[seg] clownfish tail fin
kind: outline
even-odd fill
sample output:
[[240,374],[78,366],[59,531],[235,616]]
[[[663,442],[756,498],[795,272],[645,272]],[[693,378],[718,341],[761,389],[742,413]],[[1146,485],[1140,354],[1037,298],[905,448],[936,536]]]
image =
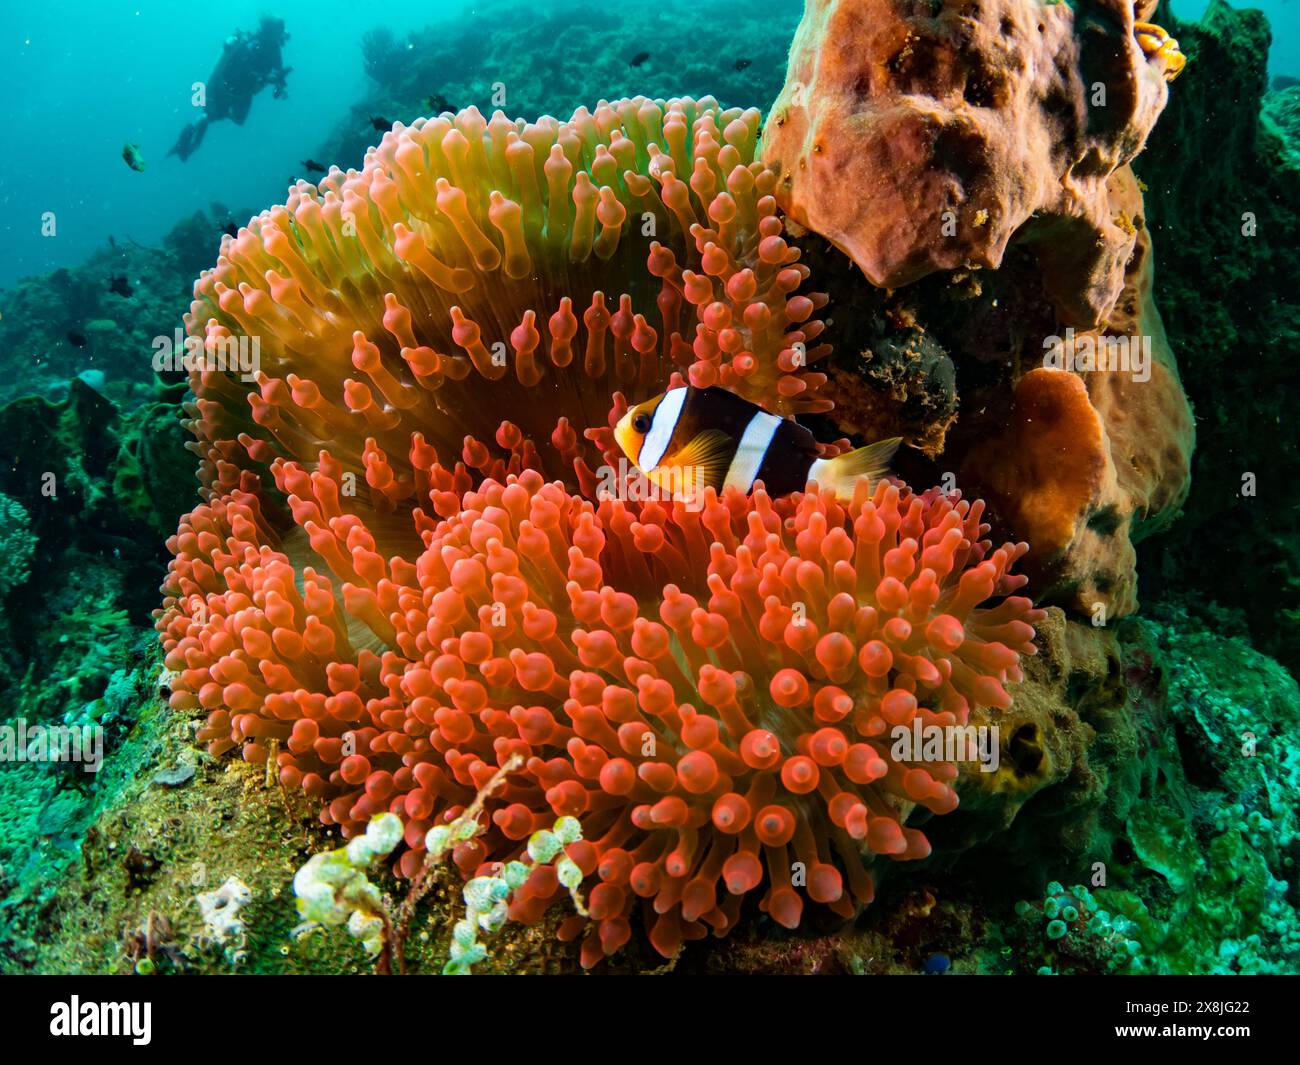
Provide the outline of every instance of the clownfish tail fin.
[[817,482],[820,487],[831,488],[840,499],[852,500],[857,482],[866,477],[872,483],[889,473],[889,464],[902,441],[902,437],[892,437],[829,459],[819,459],[813,462],[808,473],[808,480]]

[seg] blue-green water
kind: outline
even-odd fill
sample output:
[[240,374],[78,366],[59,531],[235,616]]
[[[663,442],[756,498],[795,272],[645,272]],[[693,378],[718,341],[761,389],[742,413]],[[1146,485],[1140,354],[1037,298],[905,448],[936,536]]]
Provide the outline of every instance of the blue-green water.
[[[165,156],[182,126],[195,119],[191,87],[211,73],[227,37],[238,29],[252,30],[272,8],[257,0],[198,6],[173,1],[25,4],[4,0],[0,46],[0,117],[5,165],[0,170],[0,287],[26,275],[78,262],[109,235],[155,243],[182,215],[213,202],[257,209],[282,197],[289,178],[299,176],[302,162],[319,150],[347,108],[375,90],[365,71],[361,43],[367,30],[388,29],[401,47],[408,33],[437,23],[469,27],[482,17],[474,4],[458,0],[393,0],[379,7],[342,0],[326,0],[305,12],[283,12],[290,38],[282,53],[291,71],[286,98],[273,101],[269,90],[258,96],[244,125],[214,124],[201,152],[185,164]],[[525,5],[526,11],[580,9],[570,25],[573,47],[556,46],[559,62],[577,69],[584,65],[583,30],[596,10],[589,3],[553,2]],[[798,19],[799,0],[764,0],[750,8],[767,13],[774,36],[788,37]],[[522,55],[515,70],[479,69],[485,113],[490,86],[502,77],[527,75],[529,60]],[[147,168],[140,174],[122,165],[121,150],[125,142],[140,144]],[[41,215],[54,210],[60,224],[56,239],[41,236]],[[567,114],[580,100],[547,100],[546,109]],[[510,4],[495,5],[491,18],[509,18]],[[652,63],[663,73],[669,57],[654,54]],[[640,49],[636,40],[628,40],[629,59]],[[440,92],[436,77],[426,92]],[[491,35],[485,24],[474,32]]]
[[[5,165],[0,170],[0,287],[22,277],[78,262],[110,234],[155,243],[182,215],[216,200],[230,207],[259,207],[281,196],[287,180],[327,137],[343,111],[373,88],[364,71],[360,43],[365,32],[383,25],[399,39],[433,21],[466,24],[479,16],[472,1],[389,0],[380,10],[345,0],[324,0],[307,13],[284,12],[290,38],[283,57],[293,70],[286,99],[260,95],[243,127],[227,123],[214,126],[201,154],[188,166],[164,157],[181,126],[193,120],[192,84],[208,78],[227,36],[239,28],[251,29],[270,8],[259,0],[200,5],[171,2],[52,2],[37,4],[6,0],[0,6],[0,120]],[[1300,15],[1293,0],[1267,0],[1257,5],[1268,14],[1275,34],[1269,73],[1300,76]],[[789,36],[801,12],[800,0],[763,0],[746,8],[764,13],[775,36]],[[119,154],[127,141],[141,145],[147,169],[138,175],[123,168]],[[1174,11],[1182,17],[1199,18],[1206,0],[1175,0]],[[40,218],[54,210],[60,222],[57,240],[42,236]],[[558,47],[561,63],[583,64],[583,46]],[[528,10],[574,6],[565,0],[527,4]],[[576,101],[554,100],[547,108],[566,113]],[[668,61],[642,41],[661,70]],[[582,41],[583,21],[574,20],[573,41]],[[486,69],[479,72],[486,88],[498,75]],[[662,5],[670,18],[674,2]]]

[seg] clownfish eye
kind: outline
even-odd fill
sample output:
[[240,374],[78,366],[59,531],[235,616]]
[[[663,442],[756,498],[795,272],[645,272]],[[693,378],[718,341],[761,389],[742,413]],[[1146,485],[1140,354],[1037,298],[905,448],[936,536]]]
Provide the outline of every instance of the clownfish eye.
[[649,432],[651,425],[651,419],[649,415],[644,413],[639,413],[634,418],[632,422],[632,426],[635,431],[642,434]]

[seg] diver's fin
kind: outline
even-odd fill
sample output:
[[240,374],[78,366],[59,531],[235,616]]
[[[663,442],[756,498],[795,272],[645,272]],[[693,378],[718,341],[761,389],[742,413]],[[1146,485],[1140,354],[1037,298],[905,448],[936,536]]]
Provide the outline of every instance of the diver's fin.
[[195,122],[188,125],[183,128],[175,144],[167,154],[168,158],[175,154],[183,163],[196,151],[202,142],[208,125],[208,119],[206,115]]
[[889,472],[889,464],[902,441],[902,437],[892,437],[832,458],[815,460],[809,470],[808,479],[816,481],[820,487],[832,488],[838,497],[845,500],[853,499],[856,483],[864,478],[874,482]]
[[698,491],[710,486],[718,488],[722,485],[735,450],[735,443],[729,435],[721,430],[712,429],[701,432],[686,445],[662,461],[656,473],[666,475],[665,480],[656,482],[677,492]]

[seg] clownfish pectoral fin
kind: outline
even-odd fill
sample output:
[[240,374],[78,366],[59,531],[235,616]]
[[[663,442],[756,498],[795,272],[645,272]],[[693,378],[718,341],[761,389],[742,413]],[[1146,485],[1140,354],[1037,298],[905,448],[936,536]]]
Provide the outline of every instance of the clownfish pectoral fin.
[[840,499],[852,500],[857,482],[865,477],[873,483],[889,472],[889,464],[902,441],[900,436],[876,442],[868,446],[828,459],[820,459],[813,462],[807,478],[817,482],[819,486],[832,489]]
[[736,444],[729,435],[719,430],[707,430],[700,433],[686,445],[660,463],[653,478],[659,485],[676,493],[692,493],[709,486],[718,487],[723,483]]

